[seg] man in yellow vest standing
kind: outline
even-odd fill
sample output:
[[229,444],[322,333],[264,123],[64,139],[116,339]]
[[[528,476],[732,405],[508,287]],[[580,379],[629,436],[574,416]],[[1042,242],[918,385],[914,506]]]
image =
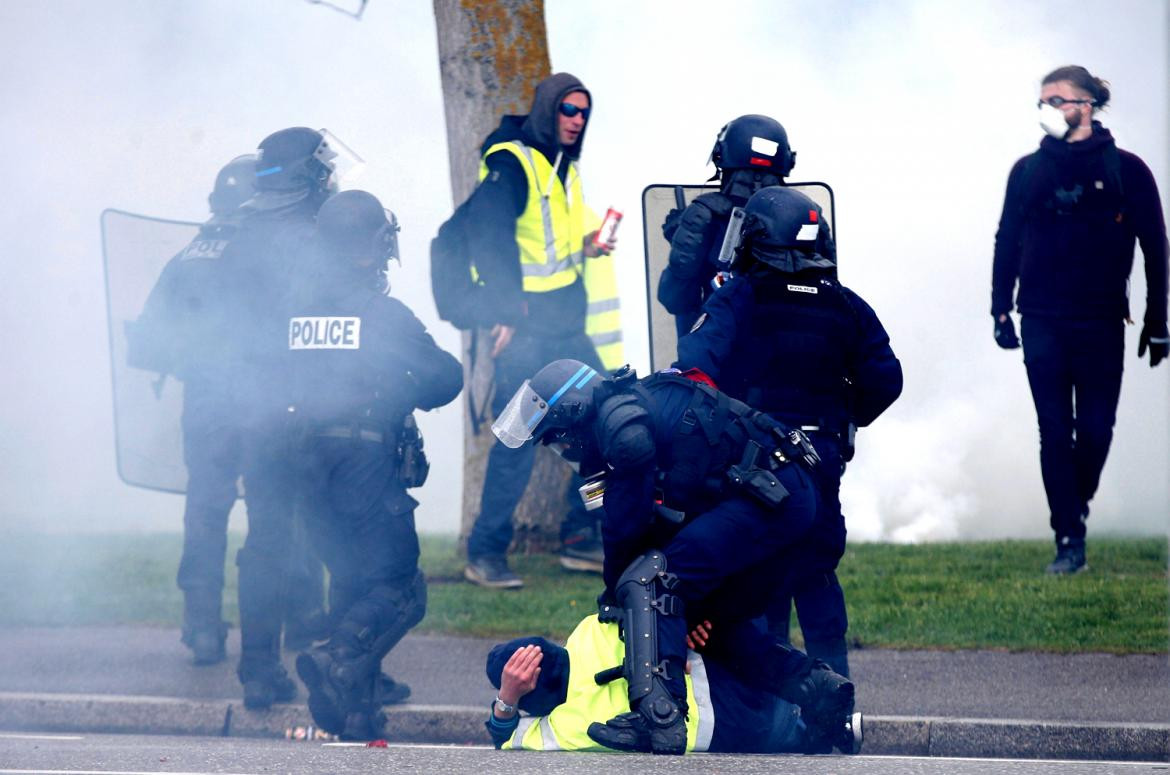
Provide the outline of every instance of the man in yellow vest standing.
[[[559,72],[537,84],[531,110],[527,116],[507,115],[483,143],[479,185],[469,202],[470,244],[476,272],[490,300],[495,384],[492,412],[499,413],[526,378],[554,359],[574,358],[604,372],[604,365],[590,335],[606,343],[614,332],[599,329],[597,324],[618,319],[611,309],[595,309],[590,333],[586,334],[586,320],[590,313],[586,282],[596,287],[596,276],[587,278],[586,260],[609,255],[614,243],[595,243],[595,231],[585,231],[598,220],[585,205],[577,163],[592,105],[592,96],[577,77]],[[468,541],[467,580],[482,586],[505,589],[524,585],[507,565],[506,552],[513,535],[512,517],[532,473],[535,451],[531,443],[512,450],[497,442],[490,451],[479,513]],[[561,528],[561,562],[567,569],[601,572],[603,559],[595,518],[586,511],[577,493],[581,478],[574,476],[567,495],[568,514]]]

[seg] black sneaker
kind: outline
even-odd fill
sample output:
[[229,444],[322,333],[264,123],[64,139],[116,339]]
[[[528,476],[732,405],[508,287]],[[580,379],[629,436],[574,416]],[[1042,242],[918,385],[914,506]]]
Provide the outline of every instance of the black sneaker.
[[1057,553],[1054,561],[1047,566],[1046,573],[1053,575],[1069,575],[1088,570],[1085,555],[1085,545],[1083,541],[1065,539],[1065,542],[1058,546]]
[[845,729],[840,735],[835,745],[842,754],[854,755],[860,752],[862,746],[864,734],[863,729],[863,714],[859,712],[854,712],[847,721]]
[[522,579],[514,574],[509,568],[505,557],[482,557],[470,559],[464,571],[465,578],[472,583],[486,588],[503,589],[517,589],[523,587],[524,583]]
[[604,554],[601,542],[596,537],[593,530],[587,529],[565,536],[559,556],[561,566],[568,570],[601,574],[604,566]]

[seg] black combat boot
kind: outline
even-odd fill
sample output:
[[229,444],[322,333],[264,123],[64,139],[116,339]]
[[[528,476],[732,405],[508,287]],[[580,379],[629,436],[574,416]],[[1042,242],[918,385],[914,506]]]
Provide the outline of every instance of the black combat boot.
[[257,661],[243,658],[237,672],[243,685],[245,707],[251,710],[266,710],[276,703],[290,702],[297,697],[297,688],[295,683],[281,664],[274,660]]
[[216,664],[226,659],[226,649],[225,645],[228,627],[221,617],[221,593],[219,589],[190,589],[185,591],[183,622],[180,641],[192,651],[194,664],[202,666]]
[[785,678],[778,682],[769,681],[765,688],[801,708],[802,719],[809,731],[809,753],[828,753],[835,746],[844,751],[853,748],[854,685],[846,678],[834,672],[822,662],[814,661],[806,671]]

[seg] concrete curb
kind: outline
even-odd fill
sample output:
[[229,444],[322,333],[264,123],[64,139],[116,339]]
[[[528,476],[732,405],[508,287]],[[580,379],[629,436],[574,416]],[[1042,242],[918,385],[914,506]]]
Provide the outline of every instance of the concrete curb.
[[[865,716],[863,753],[873,755],[1137,761],[1170,762],[1170,724],[1048,722],[1033,720],[1003,720],[885,716]],[[305,705],[279,705],[268,711],[248,711],[235,699],[197,701],[164,697],[0,692],[0,729],[14,731],[191,735],[284,738],[290,729],[311,727],[312,721]],[[489,743],[483,724],[487,708],[437,705],[406,705],[388,708],[388,741],[460,745]]]

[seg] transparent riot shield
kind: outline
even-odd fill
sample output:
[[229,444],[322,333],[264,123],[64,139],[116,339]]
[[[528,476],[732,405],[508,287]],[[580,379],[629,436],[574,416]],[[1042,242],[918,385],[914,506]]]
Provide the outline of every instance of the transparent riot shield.
[[121,479],[129,485],[158,490],[183,493],[188,480],[183,455],[181,427],[182,383],[175,378],[127,366],[126,323],[137,319],[150,292],[167,262],[190,242],[198,232],[200,224],[154,218],[107,208],[101,215],[101,222],[114,409],[117,470]]
[[[677,339],[673,316],[657,301],[656,292],[659,277],[668,263],[670,244],[662,234],[662,226],[671,210],[684,208],[698,195],[719,189],[714,185],[690,185],[652,184],[644,189],[642,196],[644,242],[646,266],[648,316],[651,368],[657,370],[669,367],[677,355]],[[833,191],[827,184],[818,182],[790,183],[788,187],[797,189],[819,204],[828,220],[835,241],[837,241]]]

